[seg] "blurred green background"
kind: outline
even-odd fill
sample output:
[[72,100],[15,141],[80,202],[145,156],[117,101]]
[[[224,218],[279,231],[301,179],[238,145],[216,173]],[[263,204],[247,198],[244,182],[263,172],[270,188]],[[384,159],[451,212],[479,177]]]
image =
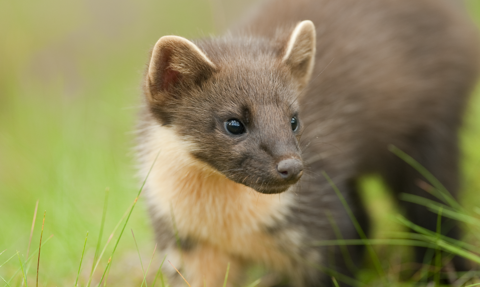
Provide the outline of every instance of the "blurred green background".
[[[173,34],[194,38],[220,33],[238,18],[246,8],[256,1],[229,0],[127,1],[123,0],[81,1],[44,0],[40,1],[0,1],[0,254],[0,265],[18,251],[22,259],[26,254],[35,206],[38,199],[39,205],[31,251],[38,247],[43,212],[46,211],[44,239],[54,235],[42,248],[40,286],[62,286],[74,283],[81,255],[86,232],[90,231],[80,280],[82,286],[88,276],[100,228],[105,190],[110,189],[103,245],[117,223],[133,201],[140,186],[136,173],[133,148],[135,144],[135,120],[141,94],[141,81],[150,48],[162,35]],[[113,286],[127,286],[142,281],[141,267],[131,233],[133,228],[145,268],[153,251],[154,241],[144,204],[140,201],[133,213],[113,262],[110,278]],[[480,93],[475,93],[466,116],[467,122],[462,132],[464,188],[465,192],[462,201],[469,210],[480,207],[480,106]],[[379,238],[392,224],[391,217],[382,215],[394,208],[383,189],[375,180],[367,179],[365,183],[370,207],[379,220],[375,233]],[[18,259],[14,258],[0,268],[0,275],[8,281],[20,266]],[[469,0],[467,4],[470,14],[480,23],[480,0]],[[111,244],[94,279],[100,278],[113,244]],[[29,281],[32,285],[36,267],[34,261],[28,269]],[[17,275],[10,285],[20,287],[22,278]],[[157,257],[152,269],[159,268]]]

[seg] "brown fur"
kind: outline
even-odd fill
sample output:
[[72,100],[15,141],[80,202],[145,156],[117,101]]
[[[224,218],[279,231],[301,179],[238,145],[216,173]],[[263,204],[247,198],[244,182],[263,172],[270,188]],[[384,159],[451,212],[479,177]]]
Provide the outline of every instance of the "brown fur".
[[[356,178],[370,172],[380,173],[396,195],[405,192],[434,199],[417,185],[420,175],[389,152],[387,147],[393,144],[412,156],[431,172],[455,195],[458,188],[458,151],[457,134],[466,100],[476,80],[478,67],[477,38],[475,30],[458,7],[436,0],[279,0],[268,1],[227,36],[191,42],[181,37],[161,37],[153,51],[145,83],[146,102],[140,126],[139,149],[143,177],[159,154],[146,185],[147,202],[162,250],[193,286],[203,286],[205,279],[210,286],[221,286],[227,262],[232,264],[231,284],[242,278],[242,268],[254,264],[264,265],[293,286],[327,286],[331,283],[328,274],[330,269],[350,276],[356,269],[346,263],[339,249],[315,246],[316,241],[338,239],[334,230],[339,229],[343,238],[359,238],[337,195],[320,172],[325,171],[334,181],[364,229],[368,232],[368,221],[356,189]],[[417,205],[403,203],[407,216],[417,224],[435,231],[436,215]],[[277,171],[277,164],[290,157],[303,162],[305,173],[301,178],[283,179]],[[231,119],[237,119],[245,125],[246,133],[237,135],[229,134],[223,124]],[[449,236],[459,238],[459,232],[452,222],[445,219],[443,231]],[[352,262],[358,265],[362,248],[350,248]],[[458,270],[466,269],[465,262],[455,258],[454,263]],[[299,129],[292,132],[291,120],[298,117]],[[416,260],[422,262],[425,250],[418,249]],[[169,269],[173,279],[176,273]],[[182,281],[173,281],[176,287]]]

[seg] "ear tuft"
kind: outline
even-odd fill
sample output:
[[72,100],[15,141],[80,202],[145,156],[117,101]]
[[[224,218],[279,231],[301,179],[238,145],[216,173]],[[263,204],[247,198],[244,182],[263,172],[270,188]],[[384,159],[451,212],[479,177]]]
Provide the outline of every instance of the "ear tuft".
[[164,36],[157,41],[153,50],[147,73],[147,83],[149,94],[149,100],[152,101],[159,97],[165,96],[175,88],[180,86],[187,87],[198,84],[211,76],[216,69],[216,67],[206,55],[192,42],[184,38],[176,36]]
[[316,34],[314,25],[309,19],[301,22],[296,26],[291,34],[286,46],[282,61],[287,64],[291,71],[293,76],[297,79],[300,88],[304,88],[310,79],[313,68],[316,48]]

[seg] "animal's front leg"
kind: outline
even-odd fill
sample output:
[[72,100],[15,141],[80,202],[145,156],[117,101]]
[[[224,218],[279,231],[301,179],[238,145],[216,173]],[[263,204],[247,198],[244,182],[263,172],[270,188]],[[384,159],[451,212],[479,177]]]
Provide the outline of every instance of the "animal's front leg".
[[205,244],[197,244],[187,250],[171,249],[167,255],[167,259],[173,265],[165,264],[164,270],[171,274],[169,282],[171,286],[186,286],[184,280],[171,266],[175,266],[192,287],[218,287],[223,286],[228,264],[230,264],[227,286],[236,286],[242,269],[240,260],[231,256],[212,246]]

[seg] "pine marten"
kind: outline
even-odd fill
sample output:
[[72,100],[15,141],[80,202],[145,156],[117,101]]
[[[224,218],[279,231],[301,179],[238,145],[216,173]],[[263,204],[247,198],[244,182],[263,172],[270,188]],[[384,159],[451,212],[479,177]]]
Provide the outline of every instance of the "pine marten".
[[[368,216],[362,205],[357,188],[358,176],[374,172],[380,174],[396,196],[403,192],[437,200],[417,184],[423,178],[411,167],[388,150],[389,145],[393,145],[412,157],[435,176],[455,196],[458,189],[458,131],[468,96],[475,84],[478,68],[478,50],[476,30],[459,7],[451,2],[436,0],[268,0],[224,36],[193,41],[177,36],[164,36],[154,45],[144,80],[144,105],[139,126],[139,154],[142,178],[153,167],[145,185],[145,195],[161,251],[193,286],[223,286],[227,263],[230,263],[229,286],[237,286],[247,266],[261,265],[289,286],[331,286],[331,276],[342,274],[337,280],[354,276],[339,247],[322,247],[314,243],[325,240],[358,239],[359,235],[346,210],[325,175],[329,177],[345,199],[364,232],[368,232]],[[410,221],[430,230],[436,231],[437,215],[420,205],[400,202]],[[459,238],[459,230],[444,218],[442,231],[449,237]],[[348,248],[350,262],[359,265],[363,247]],[[164,271],[171,274],[170,285],[179,286],[184,282],[167,263]],[[422,262],[426,250],[418,248],[415,260]],[[463,260],[455,259],[454,266],[459,270],[466,268]]]

